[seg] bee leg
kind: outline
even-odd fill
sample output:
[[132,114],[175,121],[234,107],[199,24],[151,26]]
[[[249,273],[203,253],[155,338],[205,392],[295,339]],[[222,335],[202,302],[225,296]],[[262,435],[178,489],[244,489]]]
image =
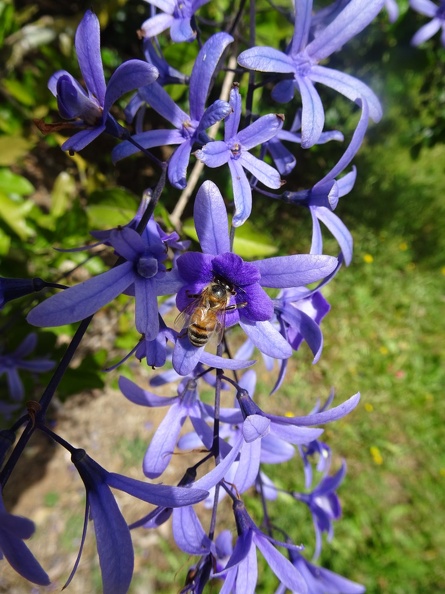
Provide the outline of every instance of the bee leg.
[[187,291],[186,289],[187,297],[192,298],[197,298],[201,297],[201,294],[192,294],[188,289]]
[[242,303],[231,305],[226,307],[225,310],[226,311],[230,311],[245,307],[249,304],[246,302],[242,302]]

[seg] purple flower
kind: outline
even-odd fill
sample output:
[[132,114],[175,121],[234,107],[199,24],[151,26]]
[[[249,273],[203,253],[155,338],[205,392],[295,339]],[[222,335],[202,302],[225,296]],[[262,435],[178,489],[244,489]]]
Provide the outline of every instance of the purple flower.
[[[189,96],[190,116],[177,106],[162,86],[156,83],[140,89],[139,94],[150,106],[174,126],[176,130],[152,130],[134,135],[134,140],[145,149],[166,145],[180,145],[170,158],[168,168],[168,177],[171,184],[176,188],[183,189],[186,185],[187,169],[192,149],[196,142],[200,147],[210,140],[205,131],[209,127],[228,116],[232,109],[227,101],[217,100],[206,109],[205,105],[213,78],[220,59],[227,45],[233,41],[233,37],[226,33],[217,33],[207,40],[201,49],[194,64],[190,80]],[[113,149],[112,156],[114,163],[140,150],[128,141],[124,141]]]
[[319,557],[322,545],[322,533],[326,532],[330,541],[333,536],[333,521],[341,518],[341,508],[338,496],[335,491],[340,485],[346,473],[346,466],[344,462],[336,474],[332,476],[324,476],[321,480],[317,487],[307,494],[293,492],[295,498],[305,503],[311,512],[314,523],[316,538],[316,545],[314,555],[314,559]]
[[[298,551],[292,549],[288,551],[292,563],[302,576],[307,586],[307,590],[309,594],[364,594],[366,590],[364,586],[350,580],[322,567],[316,566],[305,559]],[[286,594],[286,588],[281,584],[274,594]]]
[[110,487],[123,491],[143,501],[163,507],[178,507],[190,505],[202,500],[208,492],[198,489],[191,489],[150,484],[107,471],[88,456],[84,450],[73,450],[72,459],[84,483],[87,495],[84,530],[78,558],[66,585],[70,582],[77,568],[83,546],[86,530],[86,523],[89,517],[93,520],[103,583],[103,594],[126,594],[132,578],[134,555],[129,528],[112,494]]
[[225,121],[224,141],[213,141],[203,146],[201,150],[195,151],[195,156],[207,166],[213,168],[228,164],[231,175],[235,210],[232,225],[236,227],[242,225],[250,215],[252,206],[252,193],[249,181],[244,170],[245,168],[259,181],[270,188],[277,189],[281,187],[282,181],[279,174],[274,168],[250,154],[249,150],[268,141],[282,128],[284,117],[276,114],[271,114],[260,117],[244,129],[238,132],[241,116],[241,98],[237,85],[231,90],[229,103],[233,111],[228,116]]
[[160,13],[148,19],[142,24],[141,29],[145,37],[155,37],[170,27],[170,33],[171,39],[175,42],[190,42],[194,40],[197,32],[192,29],[191,20],[197,10],[202,6],[211,0],[145,0],[152,5],[160,9]]
[[44,586],[50,585],[50,579],[29,549],[22,540],[30,538],[35,531],[35,527],[33,522],[26,518],[8,513],[5,508],[1,488],[0,491],[0,561],[4,557],[15,571],[30,582]]
[[420,13],[432,19],[429,22],[418,30],[411,40],[412,45],[417,46],[428,40],[442,28],[441,39],[441,43],[445,48],[445,1],[441,0],[438,6],[430,0],[410,0],[410,7]]
[[399,8],[397,3],[396,0],[385,0],[385,7],[388,13],[388,16],[390,23],[394,23],[397,19],[399,15]]
[[236,500],[233,504],[238,536],[233,552],[223,571],[226,577],[219,594],[228,594],[232,592],[241,592],[245,594],[255,594],[258,574],[256,549],[259,549],[269,566],[285,587],[295,592],[304,594],[308,592],[305,582],[296,567],[277,550],[274,545],[292,548],[293,546],[275,540],[261,532],[249,515],[242,501]]
[[124,292],[134,295],[136,304],[135,315],[137,330],[149,340],[153,340],[158,336],[159,326],[157,296],[175,293],[182,284],[175,270],[167,270],[163,263],[167,257],[166,246],[160,236],[159,228],[152,218],[141,236],[128,226],[111,231],[107,240],[126,261],[110,270],[51,297],[34,308],[28,315],[28,322],[37,326],[57,326],[79,321],[95,313],[102,307]]
[[24,389],[23,384],[18,373],[19,368],[34,373],[42,373],[51,370],[54,366],[54,362],[49,359],[44,357],[27,360],[24,359],[33,352],[37,344],[37,335],[31,332],[11,354],[4,354],[0,352],[0,377],[4,372],[6,375],[9,393],[11,398],[18,401],[23,399],[24,395]]
[[116,121],[110,113],[111,106],[122,96],[129,91],[154,82],[158,76],[158,71],[154,66],[140,60],[129,60],[118,67],[106,86],[100,50],[100,28],[97,16],[92,12],[88,10],[77,28],[75,39],[75,46],[81,72],[87,88],[87,94],[79,83],[67,72],[63,70],[56,72],[50,79],[48,85],[50,90],[57,99],[59,112],[62,118],[69,120],[75,119],[83,129],[75,134],[62,145],[62,150],[79,151],[90,143],[103,132],[107,131],[114,136],[121,137],[125,131]]
[[339,198],[350,192],[355,182],[356,174],[355,168],[340,179],[335,178],[347,167],[361,146],[367,128],[369,111],[367,101],[360,101],[362,108],[361,116],[347,149],[334,167],[319,181],[309,190],[294,192],[285,192],[282,197],[286,202],[303,205],[311,211],[313,226],[311,250],[311,254],[321,254],[323,249],[323,242],[319,220],[323,222],[336,239],[339,244],[346,265],[350,264],[352,257],[353,239],[348,229],[333,211],[337,206]]
[[324,108],[313,83],[325,84],[353,101],[363,98],[369,105],[370,117],[375,121],[379,121],[382,114],[380,102],[369,87],[357,79],[347,74],[319,65],[320,62],[342,47],[350,39],[362,31],[372,20],[382,8],[384,0],[351,0],[335,18],[325,27],[317,32],[316,36],[309,42],[311,24],[312,0],[295,0],[295,32],[287,53],[268,47],[255,47],[242,52],[237,60],[241,66],[258,71],[292,75],[292,77],[281,81],[275,86],[272,94],[274,99],[280,102],[289,102],[297,89],[300,93],[302,104],[302,147],[308,148],[314,145],[321,135],[324,125]]
[[[207,180],[201,187],[197,194],[194,208],[194,217],[197,234],[204,253],[191,252],[181,255],[177,262],[179,273],[185,283],[177,295],[177,307],[182,312],[190,302],[189,294],[199,294],[218,277],[234,289],[225,317],[226,327],[239,323],[255,345],[267,355],[281,359],[291,356],[292,349],[271,322],[273,315],[273,302],[262,287],[284,288],[302,286],[320,279],[331,273],[337,265],[337,259],[327,256],[298,255],[270,258],[253,262],[244,262],[242,258],[230,251],[227,214],[223,199],[216,185]],[[185,336],[177,340],[173,355],[173,365],[178,373],[186,375],[194,368],[200,359],[203,347],[195,347]]]

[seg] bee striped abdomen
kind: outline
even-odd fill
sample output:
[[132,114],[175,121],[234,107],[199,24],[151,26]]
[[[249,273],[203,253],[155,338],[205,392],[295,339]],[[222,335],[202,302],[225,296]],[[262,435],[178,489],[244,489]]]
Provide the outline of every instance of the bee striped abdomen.
[[201,347],[208,343],[210,337],[215,329],[218,322],[215,311],[211,308],[203,307],[198,307],[192,316],[190,324],[188,328],[188,336],[191,343],[197,347]]

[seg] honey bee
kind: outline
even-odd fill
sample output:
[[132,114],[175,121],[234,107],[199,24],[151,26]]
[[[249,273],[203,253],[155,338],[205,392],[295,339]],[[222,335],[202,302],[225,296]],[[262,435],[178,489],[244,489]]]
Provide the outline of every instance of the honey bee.
[[212,281],[202,290],[200,294],[188,294],[194,300],[180,313],[175,322],[175,327],[181,330],[186,328],[188,337],[192,345],[196,347],[203,347],[208,343],[211,337],[215,335],[219,344],[222,339],[225,327],[225,312],[247,306],[247,302],[230,305],[230,298],[238,293],[233,286],[221,277],[215,276]]

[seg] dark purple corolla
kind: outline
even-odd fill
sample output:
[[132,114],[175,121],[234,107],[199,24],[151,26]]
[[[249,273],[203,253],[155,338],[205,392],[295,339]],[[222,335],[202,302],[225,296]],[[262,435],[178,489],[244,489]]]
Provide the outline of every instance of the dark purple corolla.
[[381,105],[377,97],[367,85],[352,76],[319,64],[365,28],[373,20],[384,4],[384,0],[351,0],[335,18],[326,26],[317,31],[316,36],[309,42],[312,16],[312,0],[295,0],[295,32],[287,54],[271,47],[255,47],[242,52],[237,63],[246,68],[262,72],[293,75],[275,85],[272,95],[276,101],[287,102],[292,99],[296,90],[300,93],[302,104],[302,147],[309,148],[317,142],[323,130],[325,117],[322,102],[313,83],[320,83],[330,87],[353,101],[363,98],[368,102],[370,117],[375,121],[379,121],[382,115]]
[[[282,288],[302,286],[328,276],[337,267],[337,259],[329,256],[294,255],[247,262],[231,251],[227,213],[224,201],[218,188],[213,182],[207,181],[201,187],[197,194],[194,208],[194,217],[197,234],[204,253],[188,252],[177,259],[178,271],[184,283],[177,297],[177,307],[182,312],[190,303],[190,295],[199,294],[217,277],[234,287],[230,302],[230,307],[225,316],[225,324],[229,327],[239,323],[254,344],[265,354],[280,359],[289,357],[293,349],[271,322],[274,313],[273,302],[262,287]],[[173,355],[173,365],[178,373],[186,375],[194,368],[199,361],[204,347],[194,347],[185,335],[177,340]]]
[[[183,189],[186,185],[187,169],[192,149],[196,143],[198,147],[211,141],[205,131],[211,126],[229,115],[232,109],[227,101],[217,100],[206,109],[205,105],[210,91],[210,87],[217,67],[225,48],[233,41],[233,37],[226,33],[217,33],[208,39],[201,49],[196,59],[190,79],[189,96],[190,114],[185,113],[182,109],[178,107],[167,92],[161,85],[156,83],[139,89],[139,95],[149,105],[176,128],[172,130],[151,130],[134,135],[133,139],[144,149],[167,145],[179,145],[170,158],[168,168],[168,177],[171,184],[178,189]],[[114,162],[139,151],[130,141],[124,141],[113,149],[112,156]]]
[[196,36],[196,31],[192,29],[191,20],[197,10],[202,6],[211,0],[145,0],[150,4],[160,9],[161,12],[143,22],[141,30],[145,37],[153,37],[170,28],[170,33],[171,39],[175,42],[190,42],[194,40]]
[[441,43],[445,48],[445,0],[440,1],[439,6],[430,0],[410,0],[410,7],[431,19],[427,24],[420,28],[410,41],[412,45],[417,46],[428,40],[442,28],[441,39]]
[[90,143],[104,131],[121,138],[125,131],[117,122],[110,113],[111,106],[126,93],[153,82],[158,78],[158,70],[152,65],[140,60],[129,60],[118,67],[106,86],[100,50],[100,28],[97,16],[88,9],[76,30],[75,47],[81,72],[87,88],[87,93],[83,88],[69,73],[63,70],[56,72],[49,80],[48,87],[57,99],[60,116],[67,120],[75,120],[82,130],[76,133],[61,146],[63,150],[79,151]]
[[18,401],[23,399],[24,395],[24,387],[17,370],[22,369],[34,373],[42,373],[51,370],[54,366],[54,361],[44,357],[29,359],[24,359],[33,352],[37,344],[37,335],[31,332],[14,351],[8,354],[0,351],[0,376],[6,374],[8,389],[11,398]]
[[133,573],[134,555],[130,532],[126,522],[112,493],[110,487],[123,491],[143,501],[162,507],[173,508],[191,505],[200,501],[207,495],[207,491],[197,488],[193,489],[150,484],[107,471],[86,454],[84,450],[77,449],[72,452],[72,460],[84,483],[87,494],[84,529],[78,558],[67,583],[70,582],[77,568],[84,543],[87,522],[90,516],[94,523],[97,547],[101,569],[104,594],[126,594],[130,585]]
[[182,284],[175,270],[167,270],[164,263],[167,257],[167,245],[161,238],[159,227],[152,218],[141,236],[134,230],[128,227],[113,230],[107,237],[107,241],[125,261],[112,269],[51,297],[37,306],[27,316],[29,323],[38,326],[57,326],[79,321],[93,314],[122,293],[134,295],[136,304],[135,313],[136,329],[149,340],[156,339],[159,329],[159,321],[157,296],[175,293]]
[[1,488],[0,491],[0,560],[5,558],[15,571],[29,581],[39,585],[46,586],[50,584],[50,579],[29,549],[23,541],[30,538],[35,531],[35,527],[33,522],[26,518],[8,513],[5,508]]
[[242,112],[241,97],[237,85],[231,90],[229,102],[232,109],[225,121],[224,141],[213,141],[205,145],[199,150],[195,152],[195,156],[208,167],[213,168],[228,164],[231,176],[235,209],[232,225],[236,227],[244,223],[251,213],[252,205],[252,191],[245,169],[255,178],[269,188],[276,189],[281,188],[282,182],[279,172],[263,161],[252,155],[249,151],[256,146],[264,144],[276,135],[282,127],[284,119],[283,115],[269,114],[261,117],[245,128],[238,131]]

